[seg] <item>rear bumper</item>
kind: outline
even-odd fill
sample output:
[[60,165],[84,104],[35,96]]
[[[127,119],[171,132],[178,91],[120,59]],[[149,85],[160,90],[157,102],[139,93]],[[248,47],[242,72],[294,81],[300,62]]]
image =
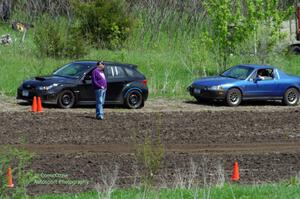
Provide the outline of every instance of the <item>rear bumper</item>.
[[210,90],[203,88],[188,87],[188,89],[187,89],[191,96],[198,98],[209,99],[214,100],[224,100],[226,96],[226,91],[222,90]]

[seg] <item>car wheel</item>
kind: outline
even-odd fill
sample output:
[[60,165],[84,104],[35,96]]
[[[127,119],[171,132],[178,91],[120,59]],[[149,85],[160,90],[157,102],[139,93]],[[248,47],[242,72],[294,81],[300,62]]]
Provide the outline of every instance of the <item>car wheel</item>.
[[242,99],[242,95],[240,90],[235,88],[228,90],[226,97],[226,101],[229,106],[237,106],[241,103]]
[[63,91],[59,94],[58,101],[58,106],[65,109],[73,107],[75,103],[75,96],[73,92],[69,90],[65,90]]
[[135,109],[143,107],[144,103],[143,97],[141,93],[142,92],[140,92],[136,90],[134,90],[130,91],[127,95],[127,96],[125,100],[125,104],[128,108],[133,109]]
[[285,92],[283,100],[283,103],[286,105],[290,106],[294,106],[298,104],[299,100],[299,91],[295,88],[290,88]]

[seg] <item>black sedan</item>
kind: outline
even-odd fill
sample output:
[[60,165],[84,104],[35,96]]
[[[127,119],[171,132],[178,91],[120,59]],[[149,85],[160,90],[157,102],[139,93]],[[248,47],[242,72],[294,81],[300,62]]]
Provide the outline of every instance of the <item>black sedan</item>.
[[[62,108],[70,108],[76,105],[91,105],[95,104],[95,94],[91,83],[91,75],[96,66],[97,61],[75,61],[59,68],[51,76],[36,77],[33,79],[25,80],[18,89],[17,94],[17,99],[20,99],[28,101],[32,101],[34,96],[40,96],[44,104],[56,104]],[[145,101],[147,100],[148,94],[147,80],[144,75],[139,72],[136,65],[108,62],[104,62],[106,66],[104,71],[107,79],[108,85],[105,104],[123,104],[132,109],[143,107]]]

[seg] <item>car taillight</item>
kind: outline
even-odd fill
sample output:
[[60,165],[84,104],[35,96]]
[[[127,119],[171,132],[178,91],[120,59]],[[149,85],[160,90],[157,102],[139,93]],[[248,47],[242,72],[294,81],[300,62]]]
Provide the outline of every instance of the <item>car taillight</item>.
[[147,80],[146,79],[141,82],[146,86],[147,86]]

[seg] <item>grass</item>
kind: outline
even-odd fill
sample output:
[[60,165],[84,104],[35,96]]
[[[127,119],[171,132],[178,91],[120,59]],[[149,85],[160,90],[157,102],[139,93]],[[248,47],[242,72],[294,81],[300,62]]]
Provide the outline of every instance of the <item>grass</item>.
[[[181,56],[175,52],[160,50],[124,50],[118,51],[100,50],[92,49],[88,55],[81,59],[87,59],[98,60],[100,59],[112,61],[137,64],[141,72],[145,74],[149,82],[149,86],[152,96],[171,96],[184,95],[185,89],[194,77],[196,75],[191,74],[183,67],[177,67],[182,65],[182,61],[177,57]],[[10,33],[13,38],[19,38],[12,46],[0,46],[0,92],[9,95],[15,95],[17,88],[23,80],[36,76],[49,74],[58,67],[73,60],[67,59],[59,59],[39,57],[36,53],[32,40],[32,33],[29,31],[29,36],[21,48],[19,42],[21,35],[6,28],[0,30],[0,35],[6,33]]]
[[[214,57],[198,39],[184,36],[178,36],[175,42],[169,39],[166,34],[161,33],[159,38],[151,45],[145,43],[147,39],[139,39],[138,33],[134,33],[128,41],[125,49],[117,51],[90,49],[89,54],[80,59],[102,60],[130,63],[138,65],[140,71],[146,75],[150,92],[150,97],[183,98],[188,98],[186,87],[195,79],[202,76],[213,75],[218,74],[221,70],[218,69],[217,64]],[[17,88],[24,80],[35,76],[51,74],[53,70],[60,66],[74,60],[68,59],[60,59],[40,57],[33,42],[33,29],[29,31],[28,35],[23,46],[19,44],[23,34],[15,32],[6,25],[0,25],[0,35],[8,33],[12,35],[13,39],[17,39],[12,46],[0,46],[0,93],[11,96],[15,96]],[[267,64],[276,66],[291,74],[300,75],[300,68],[298,64],[300,60],[300,56],[284,55],[274,55],[268,59]],[[244,63],[254,63],[258,64],[261,62],[255,57],[242,55],[238,56],[230,56],[230,61],[229,66]]]
[[[189,199],[198,198],[209,199],[207,198],[216,199],[234,199],[232,198],[241,199],[296,199],[300,198],[300,188],[299,184],[290,185],[284,184],[277,184],[255,185],[251,186],[233,185],[228,184],[223,187],[219,187],[195,189],[161,189],[158,191],[146,191],[142,189],[118,189],[114,190],[111,196],[106,198],[118,199],[131,199],[150,198],[148,199],[157,198],[180,199]],[[95,192],[85,192],[80,194],[50,195],[42,195],[33,198],[38,199],[72,199],[70,198],[85,199],[104,198],[106,197],[99,197],[99,193]]]

